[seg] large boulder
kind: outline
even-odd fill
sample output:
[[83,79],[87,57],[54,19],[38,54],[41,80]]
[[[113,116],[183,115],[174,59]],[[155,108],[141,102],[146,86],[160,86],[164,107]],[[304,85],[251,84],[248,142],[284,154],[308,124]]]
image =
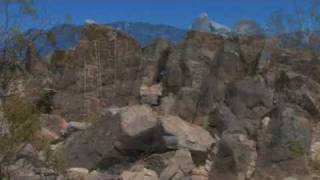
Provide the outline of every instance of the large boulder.
[[162,138],[164,142],[166,149],[172,149],[172,150],[184,148],[188,149],[192,153],[194,158],[196,162],[204,163],[205,160],[215,141],[213,137],[211,136],[209,132],[198,126],[190,124],[176,116],[164,116],[160,118],[161,125],[163,130]]
[[226,105],[222,104],[220,104],[211,112],[210,112],[209,116],[208,125],[211,130],[216,133],[221,134],[225,131],[227,130],[230,131],[244,131],[244,127],[242,123],[241,122]]
[[125,106],[139,101],[139,89],[141,84],[140,69],[142,65],[141,56],[141,49],[139,44],[132,38],[126,34],[104,26],[94,25],[89,25],[84,27],[82,31],[79,45],[74,49],[58,55],[53,55],[52,62],[54,76],[53,88],[59,90],[54,99],[54,111],[62,115],[72,121],[79,121],[89,119],[93,114],[97,114],[101,109],[113,106]]
[[153,143],[157,143],[156,141],[157,137],[160,132],[160,123],[158,122],[157,115],[149,106],[141,105],[143,106],[135,105],[137,106],[132,106],[125,109],[120,113],[120,122],[121,130],[124,136],[120,138],[120,143],[118,148],[120,148],[128,152],[132,150],[134,152],[138,150],[141,151],[147,151],[152,149]]
[[166,76],[165,91],[173,93],[178,97],[174,108],[178,115],[187,120],[192,121],[196,118],[198,114],[207,109],[207,106],[200,106],[200,102],[204,100],[206,96],[205,92],[208,92],[206,86],[208,77],[211,75],[212,64],[216,61],[219,53],[223,48],[223,44],[224,42],[222,37],[216,35],[200,32],[190,32],[187,37],[184,43],[177,46],[170,52],[166,66]]
[[65,147],[66,162],[68,167],[82,167],[90,169],[100,166],[107,166],[108,167],[120,162],[128,157],[128,156],[137,154],[143,152],[147,153],[153,150],[153,143],[158,143],[155,139],[156,132],[160,129],[155,113],[147,106],[129,106],[131,107],[124,108],[114,112],[110,110],[105,113],[98,122],[86,130],[73,134],[67,141]]

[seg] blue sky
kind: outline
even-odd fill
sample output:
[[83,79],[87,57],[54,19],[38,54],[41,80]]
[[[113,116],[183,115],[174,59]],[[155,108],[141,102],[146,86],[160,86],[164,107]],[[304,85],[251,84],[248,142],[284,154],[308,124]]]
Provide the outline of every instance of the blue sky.
[[[203,12],[207,12],[212,19],[218,22],[231,26],[238,20],[244,18],[251,18],[261,23],[265,22],[272,11],[277,10],[290,11],[292,8],[293,0],[38,0],[37,5],[41,8],[47,10],[49,15],[62,20],[66,15],[71,15],[73,23],[82,24],[85,19],[93,19],[100,23],[103,23],[117,21],[139,21],[148,22],[156,24],[166,24],[176,26],[182,28],[187,28],[198,15]],[[299,6],[306,6],[308,0],[297,0]]]

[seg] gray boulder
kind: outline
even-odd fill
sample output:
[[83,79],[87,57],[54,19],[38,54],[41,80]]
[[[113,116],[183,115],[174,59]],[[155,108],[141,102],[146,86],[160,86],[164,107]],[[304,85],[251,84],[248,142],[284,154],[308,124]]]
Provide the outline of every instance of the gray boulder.
[[142,152],[150,152],[153,148],[152,143],[155,142],[155,135],[159,125],[156,116],[150,107],[146,106],[129,106],[131,107],[124,108],[115,113],[110,112],[105,114],[96,124],[84,131],[73,134],[67,141],[65,147],[66,162],[68,167],[83,167],[89,169],[99,166],[111,166],[125,159],[129,154],[133,155]]
[[159,118],[162,126],[163,130],[162,138],[164,142],[164,146],[168,149],[176,150],[177,149],[182,149],[184,148],[189,150],[194,156],[195,161],[204,163],[204,162],[207,157],[208,153],[212,147],[215,142],[214,138],[210,135],[211,134],[199,126],[193,125],[183,120],[178,117],[172,116],[164,116]]

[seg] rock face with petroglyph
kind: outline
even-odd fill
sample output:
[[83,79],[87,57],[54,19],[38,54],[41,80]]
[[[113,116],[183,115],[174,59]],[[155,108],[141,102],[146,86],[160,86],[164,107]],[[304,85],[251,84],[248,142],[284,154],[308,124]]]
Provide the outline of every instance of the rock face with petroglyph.
[[61,112],[69,118],[78,119],[89,118],[104,108],[112,106],[123,106],[137,102],[139,97],[140,81],[139,73],[141,64],[140,60],[141,52],[139,44],[127,35],[109,28],[94,26],[90,26],[82,30],[80,44],[73,50],[64,55],[66,63],[61,64],[61,57],[57,57],[57,70],[60,72],[55,79],[55,86],[60,92],[55,97],[55,104]]

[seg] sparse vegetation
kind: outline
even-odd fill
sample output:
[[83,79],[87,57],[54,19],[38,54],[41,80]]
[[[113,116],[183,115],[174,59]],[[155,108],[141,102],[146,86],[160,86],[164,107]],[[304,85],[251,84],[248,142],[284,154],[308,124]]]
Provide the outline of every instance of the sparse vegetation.
[[39,129],[40,125],[39,118],[39,114],[34,106],[26,101],[27,100],[17,96],[7,97],[3,106],[4,118],[8,125],[9,129],[9,133],[1,137],[0,138],[0,152],[4,157],[0,162],[1,169],[0,173],[3,173],[2,169],[3,165],[7,165],[11,163],[12,158],[18,153],[21,147],[21,144],[28,142],[31,140],[35,132]]
[[301,142],[297,141],[293,141],[289,142],[289,149],[292,156],[296,158],[301,157],[306,154],[305,148]]
[[54,149],[49,145],[45,150],[44,148],[45,153],[46,161],[50,167],[52,167],[55,171],[59,172],[63,172],[65,168],[65,161],[63,145],[58,144],[56,148]]

